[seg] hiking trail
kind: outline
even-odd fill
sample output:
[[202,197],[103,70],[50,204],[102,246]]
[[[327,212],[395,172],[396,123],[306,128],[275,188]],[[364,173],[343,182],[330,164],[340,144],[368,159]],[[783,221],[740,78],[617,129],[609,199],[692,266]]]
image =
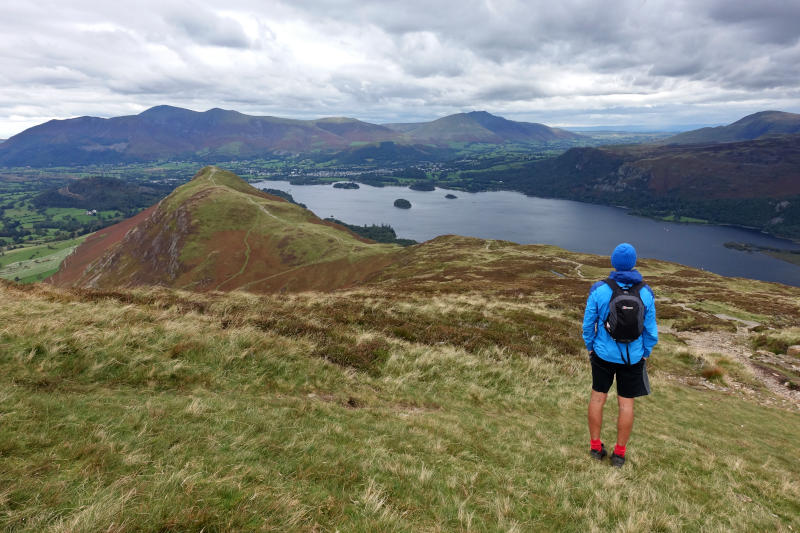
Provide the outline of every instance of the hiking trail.
[[[755,351],[747,345],[748,337],[747,328],[739,326],[736,333],[720,331],[698,332],[684,332],[670,331],[686,343],[687,347],[694,353],[702,355],[719,354],[730,358],[740,363],[762,384],[777,397],[781,399],[781,404],[789,405],[795,409],[800,409],[800,391],[791,389],[784,385],[782,381],[774,379],[779,376],[754,364]],[[772,404],[777,403],[773,400],[766,398],[765,403]],[[727,387],[737,389],[741,386],[739,386]]]

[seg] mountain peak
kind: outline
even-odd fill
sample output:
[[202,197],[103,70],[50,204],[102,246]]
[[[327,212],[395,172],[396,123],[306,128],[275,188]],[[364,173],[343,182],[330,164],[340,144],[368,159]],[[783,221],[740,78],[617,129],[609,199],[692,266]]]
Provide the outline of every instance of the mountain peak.
[[215,107],[204,112],[203,114],[211,116],[244,116],[243,114],[237,111],[233,110],[226,110],[221,108]]
[[139,116],[160,116],[169,114],[173,114],[196,113],[196,112],[183,108],[169,105],[158,105],[147,109],[139,114]]
[[394,245],[376,244],[357,236],[341,226],[321,220],[310,211],[252,187],[238,176],[213,165],[199,171],[191,181],[179,187],[159,203],[133,218],[92,235],[72,254],[52,280],[55,285],[108,288],[155,285],[204,291],[241,289],[256,292],[271,292],[283,289],[302,290],[327,290],[347,286],[376,272],[391,262],[400,248]]

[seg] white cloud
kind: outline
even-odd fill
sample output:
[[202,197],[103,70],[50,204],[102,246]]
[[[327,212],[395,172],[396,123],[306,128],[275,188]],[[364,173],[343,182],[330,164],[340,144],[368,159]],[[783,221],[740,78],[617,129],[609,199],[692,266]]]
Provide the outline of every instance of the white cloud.
[[463,110],[484,109],[514,118],[564,125],[588,125],[612,119],[616,124],[726,122],[765,108],[800,111],[800,9],[794,3],[769,0],[755,4],[719,0],[522,2],[517,0],[405,1],[304,0],[263,2],[256,0],[156,0],[109,2],[82,0],[45,5],[19,0],[6,0],[0,10],[0,137],[6,137],[42,120],[89,114],[107,116],[138,112],[153,105],[170,104],[201,110],[217,106],[252,113],[306,118],[328,115],[347,115],[374,121],[421,120]]

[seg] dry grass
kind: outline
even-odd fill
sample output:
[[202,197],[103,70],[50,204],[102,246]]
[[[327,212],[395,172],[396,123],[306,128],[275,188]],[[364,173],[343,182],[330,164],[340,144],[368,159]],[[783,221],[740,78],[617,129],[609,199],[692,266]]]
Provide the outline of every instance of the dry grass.
[[[654,396],[637,401],[637,421],[626,466],[620,472],[587,459],[585,411],[590,381],[579,333],[582,306],[591,281],[579,260],[566,279],[547,274],[561,258],[553,247],[526,247],[444,238],[370,286],[345,292],[257,296],[243,292],[202,294],[156,289],[100,292],[2,284],[0,290],[0,528],[18,531],[390,531],[588,531],[785,530],[800,528],[800,447],[800,414],[765,404],[771,393],[748,386],[747,395],[727,386],[750,380],[740,365],[722,353],[699,356],[680,342],[680,331],[664,336],[651,361]],[[734,286],[739,282],[687,276],[687,288],[671,287],[677,268],[654,262],[646,273],[659,298],[670,297],[663,322],[700,321],[711,313],[680,307],[725,291],[740,291],[742,300],[761,294],[765,285]],[[719,369],[723,391],[695,388],[706,369]],[[776,296],[790,315],[797,291]],[[613,408],[608,407],[605,441],[613,443]],[[707,327],[725,333],[730,322],[719,318]],[[733,301],[729,314],[748,312]]]

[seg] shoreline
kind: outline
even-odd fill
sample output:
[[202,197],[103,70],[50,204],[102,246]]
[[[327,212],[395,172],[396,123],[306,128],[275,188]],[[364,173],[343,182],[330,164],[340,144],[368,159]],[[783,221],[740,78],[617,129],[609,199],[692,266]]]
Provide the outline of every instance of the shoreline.
[[[507,188],[500,189],[494,188],[483,188],[476,190],[468,190],[463,188],[453,187],[444,188],[437,185],[435,190],[455,191],[466,193],[495,192],[514,192],[533,198],[567,200],[592,205],[598,205],[620,209],[627,211],[629,215],[638,216],[662,222],[691,225],[728,227],[756,232],[767,237],[788,241],[792,244],[800,246],[800,237],[791,236],[767,231],[757,227],[740,224],[709,221],[704,219],[684,220],[670,220],[666,217],[639,212],[636,212],[634,208],[623,205],[563,197],[536,195],[513,189]],[[336,182],[320,181],[313,183],[297,183],[285,178],[277,179],[263,179],[248,181],[252,184],[267,181],[276,181],[287,182],[294,186],[306,186],[331,185]],[[386,185],[383,187],[395,187],[408,189],[410,185],[399,184],[395,185]],[[364,185],[375,186],[355,179],[351,181]],[[780,250],[790,252],[792,250]]]

